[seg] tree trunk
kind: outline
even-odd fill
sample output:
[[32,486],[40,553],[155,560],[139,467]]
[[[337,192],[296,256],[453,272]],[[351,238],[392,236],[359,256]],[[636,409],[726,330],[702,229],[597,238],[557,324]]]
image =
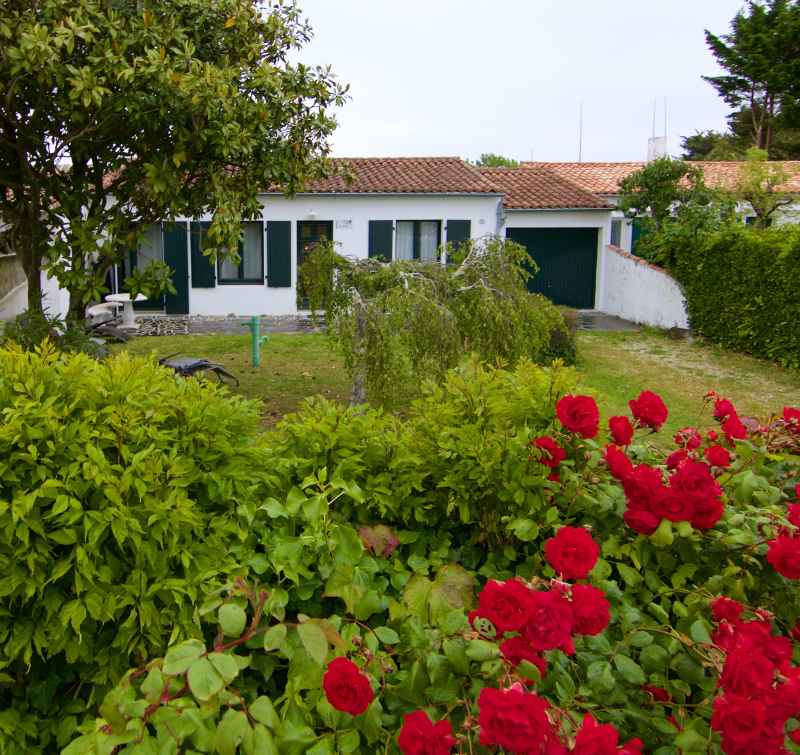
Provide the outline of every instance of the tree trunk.
[[[36,240],[31,238],[29,242],[23,249],[21,244],[13,244],[14,249],[21,263],[27,282],[27,310],[32,313],[42,313],[42,292],[41,287],[42,255],[36,252]],[[20,237],[16,236],[15,241]]]

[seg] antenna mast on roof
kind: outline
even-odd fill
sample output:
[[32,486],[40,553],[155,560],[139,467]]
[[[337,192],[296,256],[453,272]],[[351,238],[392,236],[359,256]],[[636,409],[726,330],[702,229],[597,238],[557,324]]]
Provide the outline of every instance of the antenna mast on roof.
[[583,102],[581,101],[579,108],[579,119],[578,150],[578,163],[582,162],[582,149],[583,127]]

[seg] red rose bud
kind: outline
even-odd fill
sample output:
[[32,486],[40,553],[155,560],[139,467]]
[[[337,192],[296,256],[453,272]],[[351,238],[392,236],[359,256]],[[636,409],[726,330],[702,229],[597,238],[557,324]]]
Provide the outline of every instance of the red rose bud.
[[545,544],[545,552],[546,558],[555,571],[566,579],[582,579],[587,577],[599,558],[600,548],[585,528],[565,526],[560,529],[553,538],[548,539]]
[[599,410],[594,399],[588,396],[582,396],[566,395],[559,400],[556,405],[556,414],[562,425],[569,431],[585,438],[594,438],[599,430]]
[[629,406],[632,414],[640,426],[649,427],[655,431],[659,430],[666,421],[668,417],[668,410],[660,396],[651,391],[645,391],[641,392],[637,399],[629,401]]
[[674,470],[685,460],[690,457],[687,449],[681,448],[671,453],[667,458],[665,463],[669,470]]
[[713,415],[715,420],[722,421],[731,416],[737,416],[737,412],[733,404],[730,400],[722,398],[715,401]]
[[541,454],[539,460],[542,464],[552,469],[558,466],[567,456],[566,451],[558,445],[554,439],[548,436],[542,436],[532,441],[532,444],[541,450]]
[[452,728],[449,721],[443,720],[433,723],[425,711],[420,710],[404,715],[404,722],[398,737],[398,745],[403,755],[449,755],[456,744],[456,741],[452,734]]
[[724,468],[730,465],[731,461],[731,456],[729,451],[722,446],[718,445],[714,445],[707,448],[704,454],[705,458],[709,464],[715,467]]
[[328,702],[336,709],[356,716],[365,712],[374,698],[374,694],[368,677],[351,661],[342,657],[337,657],[329,663],[323,678],[323,688]]
[[612,439],[615,444],[619,446],[626,446],[630,444],[633,438],[634,433],[634,429],[627,416],[614,416],[609,419],[609,427]]
[[718,434],[715,430],[709,430],[707,433],[707,438],[710,442],[714,442],[718,440],[719,435]]
[[642,690],[650,696],[654,702],[668,702],[672,699],[667,691],[660,687],[644,684],[646,685],[642,685]]
[[789,579],[800,579],[800,539],[780,534],[776,539],[769,542],[768,547],[767,560],[778,573]]

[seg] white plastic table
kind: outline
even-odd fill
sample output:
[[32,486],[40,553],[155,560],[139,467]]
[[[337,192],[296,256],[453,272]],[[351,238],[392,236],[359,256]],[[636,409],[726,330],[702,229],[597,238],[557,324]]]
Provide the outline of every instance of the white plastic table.
[[105,300],[109,302],[119,303],[123,303],[123,310],[121,327],[125,328],[136,329],[137,325],[135,319],[133,303],[135,301],[143,301],[147,299],[143,294],[138,294],[134,300],[132,300],[129,293],[119,293],[105,296]]

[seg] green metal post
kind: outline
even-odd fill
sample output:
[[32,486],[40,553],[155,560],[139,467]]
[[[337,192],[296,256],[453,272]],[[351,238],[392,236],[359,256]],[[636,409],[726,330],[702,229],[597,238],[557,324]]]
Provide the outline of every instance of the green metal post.
[[251,335],[251,351],[252,363],[255,368],[259,367],[261,359],[261,345],[268,340],[268,335],[261,336],[260,331],[260,316],[252,316],[249,323],[243,324],[250,329]]

